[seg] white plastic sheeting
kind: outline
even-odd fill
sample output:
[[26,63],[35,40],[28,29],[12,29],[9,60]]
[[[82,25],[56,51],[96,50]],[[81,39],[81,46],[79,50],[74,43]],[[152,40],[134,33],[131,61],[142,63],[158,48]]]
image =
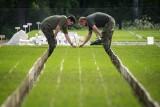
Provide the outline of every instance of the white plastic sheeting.
[[24,32],[26,31],[21,30],[19,31],[13,35],[13,36],[7,44],[10,45],[19,45],[21,39],[22,40],[27,40],[28,39],[28,35]]
[[[78,46],[83,40],[84,42],[84,36],[77,36],[79,35],[75,32],[69,32],[68,34],[72,42],[73,43],[75,43],[73,44]],[[59,32],[57,36],[57,45],[70,45],[66,39],[64,34],[60,32]]]
[[[8,43],[10,45],[39,45],[48,44],[47,40],[43,33],[40,30],[38,34],[35,34],[35,36],[30,38],[29,40],[28,37],[26,33],[24,32],[26,31],[20,30],[19,32],[15,33],[11,39]],[[84,41],[84,37],[82,36],[77,36],[79,35],[75,32],[69,32],[68,34],[73,44],[77,46]],[[65,46],[70,45],[66,39],[64,33],[60,32],[59,31],[56,38],[57,40],[57,45],[63,45]]]

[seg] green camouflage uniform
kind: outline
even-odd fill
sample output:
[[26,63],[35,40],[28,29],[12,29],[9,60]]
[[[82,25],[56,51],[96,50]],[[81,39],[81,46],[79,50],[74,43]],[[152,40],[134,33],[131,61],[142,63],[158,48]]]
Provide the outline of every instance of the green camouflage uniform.
[[41,25],[41,29],[47,39],[49,45],[49,49],[48,52],[49,50],[49,55],[47,56],[50,56],[55,48],[56,48],[57,42],[57,41],[58,40],[54,39],[54,35],[53,31],[57,26],[58,25],[59,25],[61,29],[63,32],[63,33],[68,34],[67,27],[67,17],[63,15],[56,15],[48,17],[42,21]]
[[99,12],[95,12],[97,13],[94,13],[86,17],[86,19],[89,29],[89,31],[92,30],[93,25],[96,25],[97,28],[102,28],[102,36],[101,41],[104,48],[107,53],[109,53],[107,52],[111,49],[110,48],[112,37],[114,30],[115,25],[115,21],[110,15],[103,13]]
[[102,44],[104,48],[107,53],[109,52],[112,39],[112,36],[114,32],[115,22],[115,21],[111,16],[109,19],[109,22],[107,23],[106,24],[102,30],[102,36],[101,41],[102,39]]

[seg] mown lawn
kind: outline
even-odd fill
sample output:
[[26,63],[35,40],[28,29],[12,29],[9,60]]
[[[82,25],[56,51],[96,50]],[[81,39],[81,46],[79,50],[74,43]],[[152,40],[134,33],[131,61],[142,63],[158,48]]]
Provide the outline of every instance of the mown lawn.
[[[158,41],[159,43],[160,39],[160,31],[158,30],[130,30],[134,33],[136,33],[134,34],[133,34],[125,30],[117,30],[117,28],[114,32],[112,41],[115,42],[145,42],[147,41],[147,37],[150,36],[154,37],[155,41]],[[88,34],[88,29],[85,29],[81,30],[67,30],[70,32],[78,32],[76,33],[80,36],[84,36],[85,38]],[[37,33],[39,32],[36,30],[34,30],[28,33],[29,38],[33,36],[35,36],[36,32]],[[90,41],[93,41],[97,39],[95,38],[97,38],[95,33],[93,31]],[[142,36],[143,39],[141,39],[137,37],[136,36],[135,34],[137,34],[141,36]]]
[[0,105],[4,102],[9,95],[19,86],[21,82],[26,76],[28,72],[33,65],[39,57],[41,57],[47,48],[45,47],[39,47],[21,46],[4,46],[0,47]]
[[[60,107],[67,106],[85,106],[83,107],[94,106],[102,107],[104,106],[121,107],[123,106],[136,107],[141,106],[133,94],[129,86],[123,79],[110,61],[109,57],[103,50],[102,46],[97,46],[80,48],[62,47],[58,46],[53,54],[46,63],[46,67],[43,72],[35,88],[31,92],[23,104],[24,107],[32,106],[35,107],[41,107],[48,106],[46,107],[56,106]],[[25,77],[29,70],[33,65],[36,60],[43,55],[48,46],[31,47],[29,46],[2,46],[0,49],[0,105],[6,100],[7,96],[11,94],[20,84]],[[147,89],[151,94],[154,99],[160,103],[160,81],[159,83],[160,75],[160,71],[159,73],[160,65],[160,57],[159,53],[160,53],[159,47],[155,46],[112,46],[113,49],[123,62],[131,71],[135,76]],[[115,30],[113,38],[113,42],[116,41],[143,41],[139,39],[134,35],[124,30]],[[132,31],[146,38],[146,35],[155,35],[156,41],[160,40],[159,39],[159,31]],[[81,36],[85,36],[88,34],[88,30],[69,30],[72,32],[77,32]],[[96,35],[93,33],[91,40],[92,41],[96,39]],[[30,37],[38,31],[32,31]],[[59,65],[63,65],[62,69]]]
[[36,34],[38,34],[38,30],[33,30],[27,33],[28,34],[28,38],[35,37]]
[[147,40],[147,37],[154,37],[154,41],[159,42],[160,42],[160,30],[133,30],[131,31],[142,36],[143,38]]
[[30,92],[24,101],[21,107],[31,107],[29,106],[36,107],[125,107],[139,107],[141,106],[137,99],[134,95],[130,87],[120,74],[116,69],[110,60],[110,59],[101,46],[80,48],[62,47],[58,46],[55,50],[51,57],[50,57],[45,65],[44,69],[40,75],[39,80]]
[[137,42],[142,41],[146,41],[138,38],[134,35],[130,33],[125,30],[115,30],[113,36],[112,41],[115,42],[134,42],[139,41]]
[[[145,40],[137,38],[136,36],[130,33],[125,30],[115,30],[113,34],[113,36],[112,41],[115,42],[130,42],[141,41],[145,41]],[[77,32],[77,34],[81,36],[85,36],[86,37],[88,33],[88,32],[87,28],[86,30],[70,30],[73,32]],[[94,32],[93,31],[91,39],[89,40],[92,41],[96,40],[97,37],[96,36]]]
[[154,99],[160,103],[160,48],[156,46],[112,46],[113,51],[117,54],[122,61],[124,65],[126,65],[133,74],[141,83],[149,92]]

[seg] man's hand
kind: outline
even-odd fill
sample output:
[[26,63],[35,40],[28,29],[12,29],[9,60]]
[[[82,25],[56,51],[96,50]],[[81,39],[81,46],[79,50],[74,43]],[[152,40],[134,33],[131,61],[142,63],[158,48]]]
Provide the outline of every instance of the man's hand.
[[76,47],[73,43],[70,45],[74,48],[76,48]]
[[79,46],[80,48],[84,46],[89,40],[90,39],[92,34],[92,30],[90,31],[89,31],[87,36],[83,43]]

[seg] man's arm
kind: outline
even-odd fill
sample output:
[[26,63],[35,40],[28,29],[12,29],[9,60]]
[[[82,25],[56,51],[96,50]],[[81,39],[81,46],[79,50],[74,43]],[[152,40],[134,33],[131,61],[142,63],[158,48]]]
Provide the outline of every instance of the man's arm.
[[93,25],[92,29],[97,33],[95,34],[98,34],[101,38],[102,36],[102,35],[98,28],[97,29],[96,25]]
[[58,33],[60,30],[60,26],[58,24],[56,28],[55,27],[54,38],[56,38]]
[[69,38],[68,34],[64,34],[65,36],[65,37],[72,47],[77,47],[75,46],[74,45],[71,41],[70,36]]
[[82,47],[88,42],[91,37],[92,33],[92,31],[89,31],[89,32],[86,38],[82,44],[79,46]]

